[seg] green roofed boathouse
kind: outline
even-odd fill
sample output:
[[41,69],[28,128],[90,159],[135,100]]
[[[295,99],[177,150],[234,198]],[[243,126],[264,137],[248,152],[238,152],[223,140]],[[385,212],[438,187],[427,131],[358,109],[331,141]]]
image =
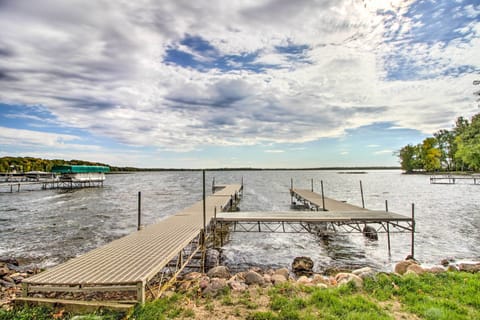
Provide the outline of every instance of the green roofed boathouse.
[[103,182],[105,179],[105,173],[110,171],[110,168],[106,166],[73,165],[72,165],[60,165],[52,167],[52,173],[54,173],[58,176],[55,182],[57,184],[56,188],[72,188],[95,187],[99,187],[103,186]]

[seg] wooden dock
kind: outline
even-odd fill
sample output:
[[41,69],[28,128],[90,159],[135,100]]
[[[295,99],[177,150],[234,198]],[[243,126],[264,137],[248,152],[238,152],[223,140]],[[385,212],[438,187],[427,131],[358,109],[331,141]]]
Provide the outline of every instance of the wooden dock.
[[[136,293],[136,300],[141,303],[145,301],[147,289],[152,293],[149,283],[155,276],[159,275],[171,260],[177,258],[177,273],[186,266],[191,257],[204,247],[205,236],[203,214],[205,213],[206,222],[207,226],[217,211],[229,210],[242,197],[243,185],[237,185],[216,186],[217,192],[205,198],[205,203],[201,201],[159,222],[110,243],[34,276],[23,280],[23,296],[27,297],[35,292],[67,292],[71,293],[108,292],[115,292],[128,291]],[[187,257],[184,248],[192,245]],[[31,301],[32,297],[25,300]],[[202,210],[205,204],[205,212]]]
[[309,211],[252,212],[240,212],[218,213],[215,218],[215,223],[219,225],[221,231],[223,225],[230,225],[233,232],[272,232],[295,233],[305,232],[312,233],[318,232],[318,225],[324,233],[329,231],[350,233],[355,232],[362,233],[368,236],[383,233],[387,233],[388,249],[390,253],[390,233],[411,233],[411,254],[414,255],[414,238],[415,226],[414,213],[412,204],[412,216],[410,217],[388,211],[387,207],[385,211],[379,210],[370,210],[340,201],[325,197],[310,190],[291,188],[292,203],[301,202]]

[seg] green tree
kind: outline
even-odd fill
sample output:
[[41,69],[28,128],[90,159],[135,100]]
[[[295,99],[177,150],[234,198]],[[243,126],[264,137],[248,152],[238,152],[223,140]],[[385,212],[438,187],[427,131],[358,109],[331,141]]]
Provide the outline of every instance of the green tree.
[[418,167],[418,148],[409,144],[408,144],[398,151],[398,155],[400,159],[401,168],[407,173],[413,172],[415,168],[416,170]]
[[439,150],[441,154],[440,158],[441,166],[449,171],[455,168],[455,154],[457,149],[457,145],[455,141],[455,136],[454,132],[444,129],[442,129],[435,133],[434,132],[434,136],[437,141],[437,145]]
[[458,146],[458,149],[455,154],[456,158],[461,160],[469,168],[475,170],[480,170],[480,114],[476,114],[478,115],[473,116],[470,124],[462,128],[463,129],[460,134],[456,138],[456,142]]
[[424,170],[431,172],[437,170],[441,168],[441,153],[440,149],[436,147],[437,145],[437,140],[433,137],[425,138],[421,145],[421,157]]

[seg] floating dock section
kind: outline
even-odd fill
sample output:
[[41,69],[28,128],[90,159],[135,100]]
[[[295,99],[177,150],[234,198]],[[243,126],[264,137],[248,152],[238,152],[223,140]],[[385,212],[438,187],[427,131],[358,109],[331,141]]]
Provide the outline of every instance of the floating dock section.
[[207,230],[202,229],[206,222],[207,226],[217,212],[231,210],[242,197],[243,185],[234,185],[216,186],[216,192],[191,206],[161,221],[110,243],[34,276],[23,280],[23,297],[16,300],[29,302],[37,299],[28,297],[38,292],[61,293],[121,292],[127,291],[136,295],[136,300],[129,303],[144,303],[147,292],[154,297],[158,296],[161,292],[153,289],[152,282],[158,279],[164,279],[164,272],[173,273],[166,268],[170,261],[176,259],[176,266],[173,272],[175,277],[188,264],[193,255],[205,248],[205,241]]

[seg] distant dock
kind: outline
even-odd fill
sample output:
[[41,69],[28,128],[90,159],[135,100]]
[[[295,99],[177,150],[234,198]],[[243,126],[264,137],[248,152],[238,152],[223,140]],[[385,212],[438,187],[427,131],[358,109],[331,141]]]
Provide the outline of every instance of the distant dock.
[[430,176],[430,183],[433,184],[467,184],[480,185],[480,174],[462,175],[447,174],[444,174],[440,175],[434,175]]
[[40,173],[36,172],[19,175],[12,177],[7,176],[4,182],[0,182],[0,192],[19,192],[29,187],[36,189],[73,189],[91,187],[102,187],[105,179],[105,173],[109,171],[109,167],[101,166],[67,165],[63,165],[61,166],[55,166],[52,168],[52,172],[44,172]]

